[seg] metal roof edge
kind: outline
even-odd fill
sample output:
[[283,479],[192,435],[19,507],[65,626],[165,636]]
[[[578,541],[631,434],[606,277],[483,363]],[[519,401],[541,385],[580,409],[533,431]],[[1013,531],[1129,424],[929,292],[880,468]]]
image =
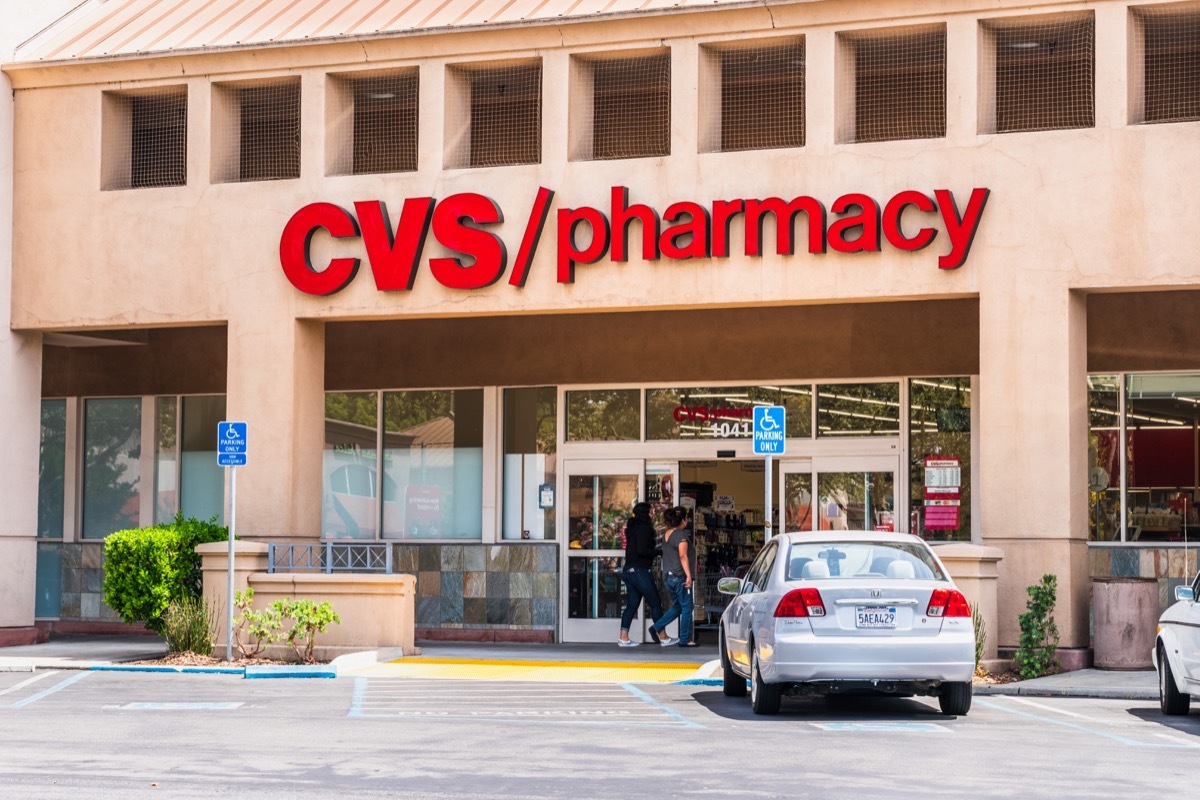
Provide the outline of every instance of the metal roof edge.
[[[601,12],[584,17],[563,17],[465,25],[450,25],[433,28],[381,31],[369,34],[339,35],[325,37],[164,50],[47,60],[14,60],[0,64],[0,71],[8,72],[28,69],[59,68],[176,57],[314,46],[458,33],[513,29],[532,26],[551,27],[684,14],[694,14],[741,10],[750,8],[801,4],[812,0],[745,0],[741,2],[717,2],[704,7],[678,7],[605,13]],[[82,4],[19,46],[18,50],[86,5],[104,0],[86,0]]]

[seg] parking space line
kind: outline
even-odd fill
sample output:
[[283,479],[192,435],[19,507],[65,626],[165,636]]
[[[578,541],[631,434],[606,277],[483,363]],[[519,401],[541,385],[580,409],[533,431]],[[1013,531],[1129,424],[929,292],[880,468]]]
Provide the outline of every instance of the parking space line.
[[10,705],[9,708],[21,708],[43,699],[43,698],[60,690],[87,677],[91,674],[89,671],[82,671],[77,674],[70,677],[50,688]]
[[1008,697],[1010,701],[1027,705],[1050,712],[1086,720],[1097,723],[1104,724],[1104,721],[1082,714],[1058,708],[1024,698],[1020,697]]
[[661,703],[648,695],[645,691],[629,683],[620,684],[625,690],[657,709],[678,720],[685,727],[703,729],[704,726],[686,718],[674,709]]
[[1200,749],[1200,743],[1182,742],[1167,744],[1162,744],[1138,740],[1067,721],[1007,707],[999,702],[976,699],[976,705],[1014,715],[1073,729],[1096,736],[1112,740],[1130,747],[1140,747],[1176,749]]
[[51,670],[53,671],[41,672],[11,687],[0,691],[0,696],[16,691],[26,686],[44,678],[57,674],[58,670]]

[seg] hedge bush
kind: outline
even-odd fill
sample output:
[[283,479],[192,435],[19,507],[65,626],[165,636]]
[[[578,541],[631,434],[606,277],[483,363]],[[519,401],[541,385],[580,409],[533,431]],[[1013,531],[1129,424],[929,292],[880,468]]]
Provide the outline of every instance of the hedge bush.
[[127,623],[144,622],[149,629],[162,633],[164,624],[163,617],[173,600],[200,598],[202,591],[202,578],[199,558],[194,550],[197,544],[226,540],[228,529],[217,524],[215,517],[206,522],[177,516],[171,524],[115,532],[106,539],[104,547],[104,601]]

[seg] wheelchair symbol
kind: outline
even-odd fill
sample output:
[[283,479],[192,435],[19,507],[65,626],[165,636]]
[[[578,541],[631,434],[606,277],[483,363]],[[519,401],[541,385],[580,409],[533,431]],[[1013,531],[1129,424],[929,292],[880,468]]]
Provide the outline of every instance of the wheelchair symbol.
[[238,438],[238,433],[237,429],[232,426],[227,429],[225,438],[230,439],[234,439]]
[[760,429],[764,432],[772,432],[780,429],[780,428],[777,418],[769,412],[765,412],[760,422]]

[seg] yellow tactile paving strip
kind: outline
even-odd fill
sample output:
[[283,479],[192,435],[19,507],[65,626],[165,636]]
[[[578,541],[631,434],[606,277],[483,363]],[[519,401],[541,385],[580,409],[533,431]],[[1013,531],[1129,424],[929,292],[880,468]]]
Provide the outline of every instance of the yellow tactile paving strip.
[[574,662],[519,660],[487,660],[414,657],[376,664],[344,672],[339,674],[369,677],[401,677],[543,682],[612,683],[668,683],[697,678],[701,663],[662,663]]

